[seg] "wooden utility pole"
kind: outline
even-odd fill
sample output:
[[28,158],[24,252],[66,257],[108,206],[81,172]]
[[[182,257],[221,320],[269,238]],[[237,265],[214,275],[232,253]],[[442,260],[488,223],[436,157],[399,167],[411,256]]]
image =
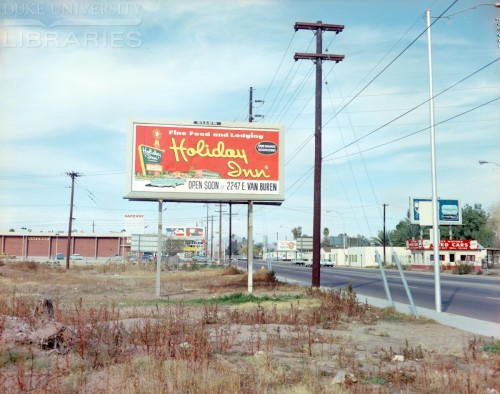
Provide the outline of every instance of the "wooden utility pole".
[[261,118],[264,116],[262,115],[253,115],[253,104],[256,103],[264,103],[264,101],[262,100],[253,100],[253,87],[250,87],[249,90],[249,109],[248,122],[254,122],[252,121],[256,118]]
[[74,188],[75,178],[80,176],[82,175],[76,172],[68,172],[70,173],[66,173],[66,175],[70,176],[72,181],[71,188],[70,210],[67,241],[66,258],[66,269],[69,269],[69,263],[71,251],[71,242],[72,226],[73,216]]
[[321,228],[321,172],[322,150],[322,60],[329,60],[334,61],[337,63],[344,59],[344,55],[322,54],[322,31],[333,31],[337,34],[345,29],[343,25],[324,24],[320,21],[315,23],[303,22],[296,22],[294,26],[295,31],[300,30],[315,30],[316,34],[316,53],[295,53],[294,60],[305,59],[309,59],[315,61],[316,65],[316,84],[315,107],[315,153],[314,176],[314,202],[313,225],[313,251],[312,274],[312,287],[320,287],[320,262]]

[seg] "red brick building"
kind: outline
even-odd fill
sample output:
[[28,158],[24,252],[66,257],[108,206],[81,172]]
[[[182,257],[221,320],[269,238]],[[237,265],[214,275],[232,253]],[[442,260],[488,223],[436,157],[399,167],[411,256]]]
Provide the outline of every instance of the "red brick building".
[[[37,259],[48,259],[60,252],[66,256],[67,250],[67,234],[46,232],[0,232],[0,254],[16,256],[17,258],[26,259],[32,258]],[[70,250],[70,254],[78,254],[87,259],[104,259],[116,255],[127,256],[130,250],[131,240],[131,236],[126,233],[112,233],[75,233],[71,235]]]

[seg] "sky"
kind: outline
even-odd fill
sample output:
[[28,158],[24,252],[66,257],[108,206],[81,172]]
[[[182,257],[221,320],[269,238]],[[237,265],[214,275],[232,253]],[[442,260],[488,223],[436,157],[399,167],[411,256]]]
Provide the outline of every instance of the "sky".
[[[303,234],[313,235],[314,98],[315,90],[314,62],[307,60],[294,61],[294,53],[316,51],[314,32],[294,29],[295,22],[317,22],[344,25],[342,33],[323,32],[323,53],[346,55],[342,62],[323,62],[323,97],[322,228],[327,227],[331,235],[344,233],[372,238],[383,228],[383,204],[386,204],[386,229],[392,229],[406,216],[410,198],[430,198],[432,194],[431,146],[435,146],[437,195],[471,205],[480,203],[486,211],[500,202],[500,61],[495,18],[500,16],[500,9],[483,2],[464,0],[331,0],[327,1],[281,0],[14,1],[2,0],[0,10],[0,231],[68,231],[72,171],[77,173],[74,192],[73,229],[79,232],[105,232],[125,230],[125,214],[144,214],[144,232],[157,231],[158,203],[125,200],[128,123],[133,119],[232,121],[248,121],[249,88],[253,86],[254,110],[256,121],[281,124],[285,132],[284,161],[285,200],[281,206],[254,206],[253,216],[255,242],[292,239],[291,229],[301,226]],[[163,227],[206,226],[207,213],[215,232],[219,231],[219,204],[166,202],[163,206]],[[425,10],[430,9],[435,143],[431,144],[429,97],[429,62]],[[232,205],[232,230],[237,236],[247,236],[247,205]],[[222,206],[222,235],[228,236],[229,208]]]

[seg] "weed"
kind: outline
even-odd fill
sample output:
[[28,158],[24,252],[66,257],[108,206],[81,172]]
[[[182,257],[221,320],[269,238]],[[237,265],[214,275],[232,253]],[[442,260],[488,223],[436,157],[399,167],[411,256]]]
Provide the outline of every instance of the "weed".
[[406,338],[405,342],[406,346],[404,348],[400,349],[399,354],[401,354],[404,356],[405,360],[417,360],[415,361],[422,360],[424,357],[424,351],[421,345],[420,344],[416,347],[410,347],[409,344],[408,340]]
[[500,341],[496,341],[496,342],[482,344],[482,350],[485,352],[493,353],[496,354],[500,354]]
[[38,270],[41,266],[38,262],[32,261],[22,261],[18,263],[16,263],[16,268],[22,271],[38,271]]
[[469,274],[471,271],[471,266],[469,263],[463,262],[461,262],[457,264],[454,270],[454,273],[461,275]]
[[243,273],[244,272],[240,269],[233,266],[227,266],[223,269],[222,274],[223,275],[242,275]]
[[20,353],[20,352],[13,349],[8,349],[5,351],[0,353],[0,367],[4,367],[9,365],[10,364],[16,364],[21,360],[25,359],[27,355]]
[[[289,289],[275,280],[274,272],[258,271],[263,284],[254,295],[238,292],[227,294],[227,289],[241,288],[246,281],[245,274],[220,267],[180,270],[163,275],[162,288],[169,298],[153,299],[151,295],[155,274],[150,266],[109,263],[107,267],[75,267],[69,272],[41,267],[6,271],[0,291],[0,333],[12,332],[11,323],[21,321],[29,327],[34,322],[33,309],[41,294],[53,297],[54,319],[65,326],[64,345],[70,351],[60,353],[10,341],[0,344],[0,392],[265,392],[443,392],[497,392],[500,388],[498,373],[500,342],[474,338],[464,344],[462,354],[444,354],[399,339],[405,322],[420,323],[415,318],[397,313],[393,308],[377,309],[359,301],[351,284],[345,289],[325,291],[310,288],[304,291],[291,286],[291,294],[284,294]],[[332,379],[340,371],[345,371],[346,380],[338,387],[332,387]],[[397,363],[392,361],[395,354],[403,355],[406,361]],[[376,342],[392,345],[386,352]],[[383,328],[377,328],[377,320],[385,320]]]

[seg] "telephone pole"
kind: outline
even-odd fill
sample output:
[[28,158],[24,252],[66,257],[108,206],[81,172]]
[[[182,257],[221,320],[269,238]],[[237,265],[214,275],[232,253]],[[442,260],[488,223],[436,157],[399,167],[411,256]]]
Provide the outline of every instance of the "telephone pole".
[[69,172],[65,174],[69,176],[70,176],[72,181],[71,189],[70,210],[67,241],[66,260],[66,269],[69,269],[69,264],[71,249],[71,236],[72,230],[73,212],[74,190],[74,186],[75,178],[79,177],[82,175],[80,173],[74,172]]
[[296,22],[294,26],[295,31],[300,30],[315,30],[316,34],[316,53],[296,53],[294,57],[295,60],[309,59],[314,61],[316,65],[316,83],[315,106],[315,153],[314,176],[314,202],[313,225],[313,252],[312,275],[312,287],[320,287],[320,256],[321,234],[321,172],[322,150],[322,62],[325,60],[335,61],[337,63],[344,59],[344,55],[322,54],[322,31],[333,31],[337,34],[345,29],[343,25],[324,24],[320,21],[315,23],[303,22]]
[[249,113],[248,120],[249,122],[253,122],[254,118],[261,118],[264,116],[262,115],[253,115],[253,104],[256,103],[264,103],[264,101],[262,100],[253,100],[253,87],[250,87],[249,90]]

